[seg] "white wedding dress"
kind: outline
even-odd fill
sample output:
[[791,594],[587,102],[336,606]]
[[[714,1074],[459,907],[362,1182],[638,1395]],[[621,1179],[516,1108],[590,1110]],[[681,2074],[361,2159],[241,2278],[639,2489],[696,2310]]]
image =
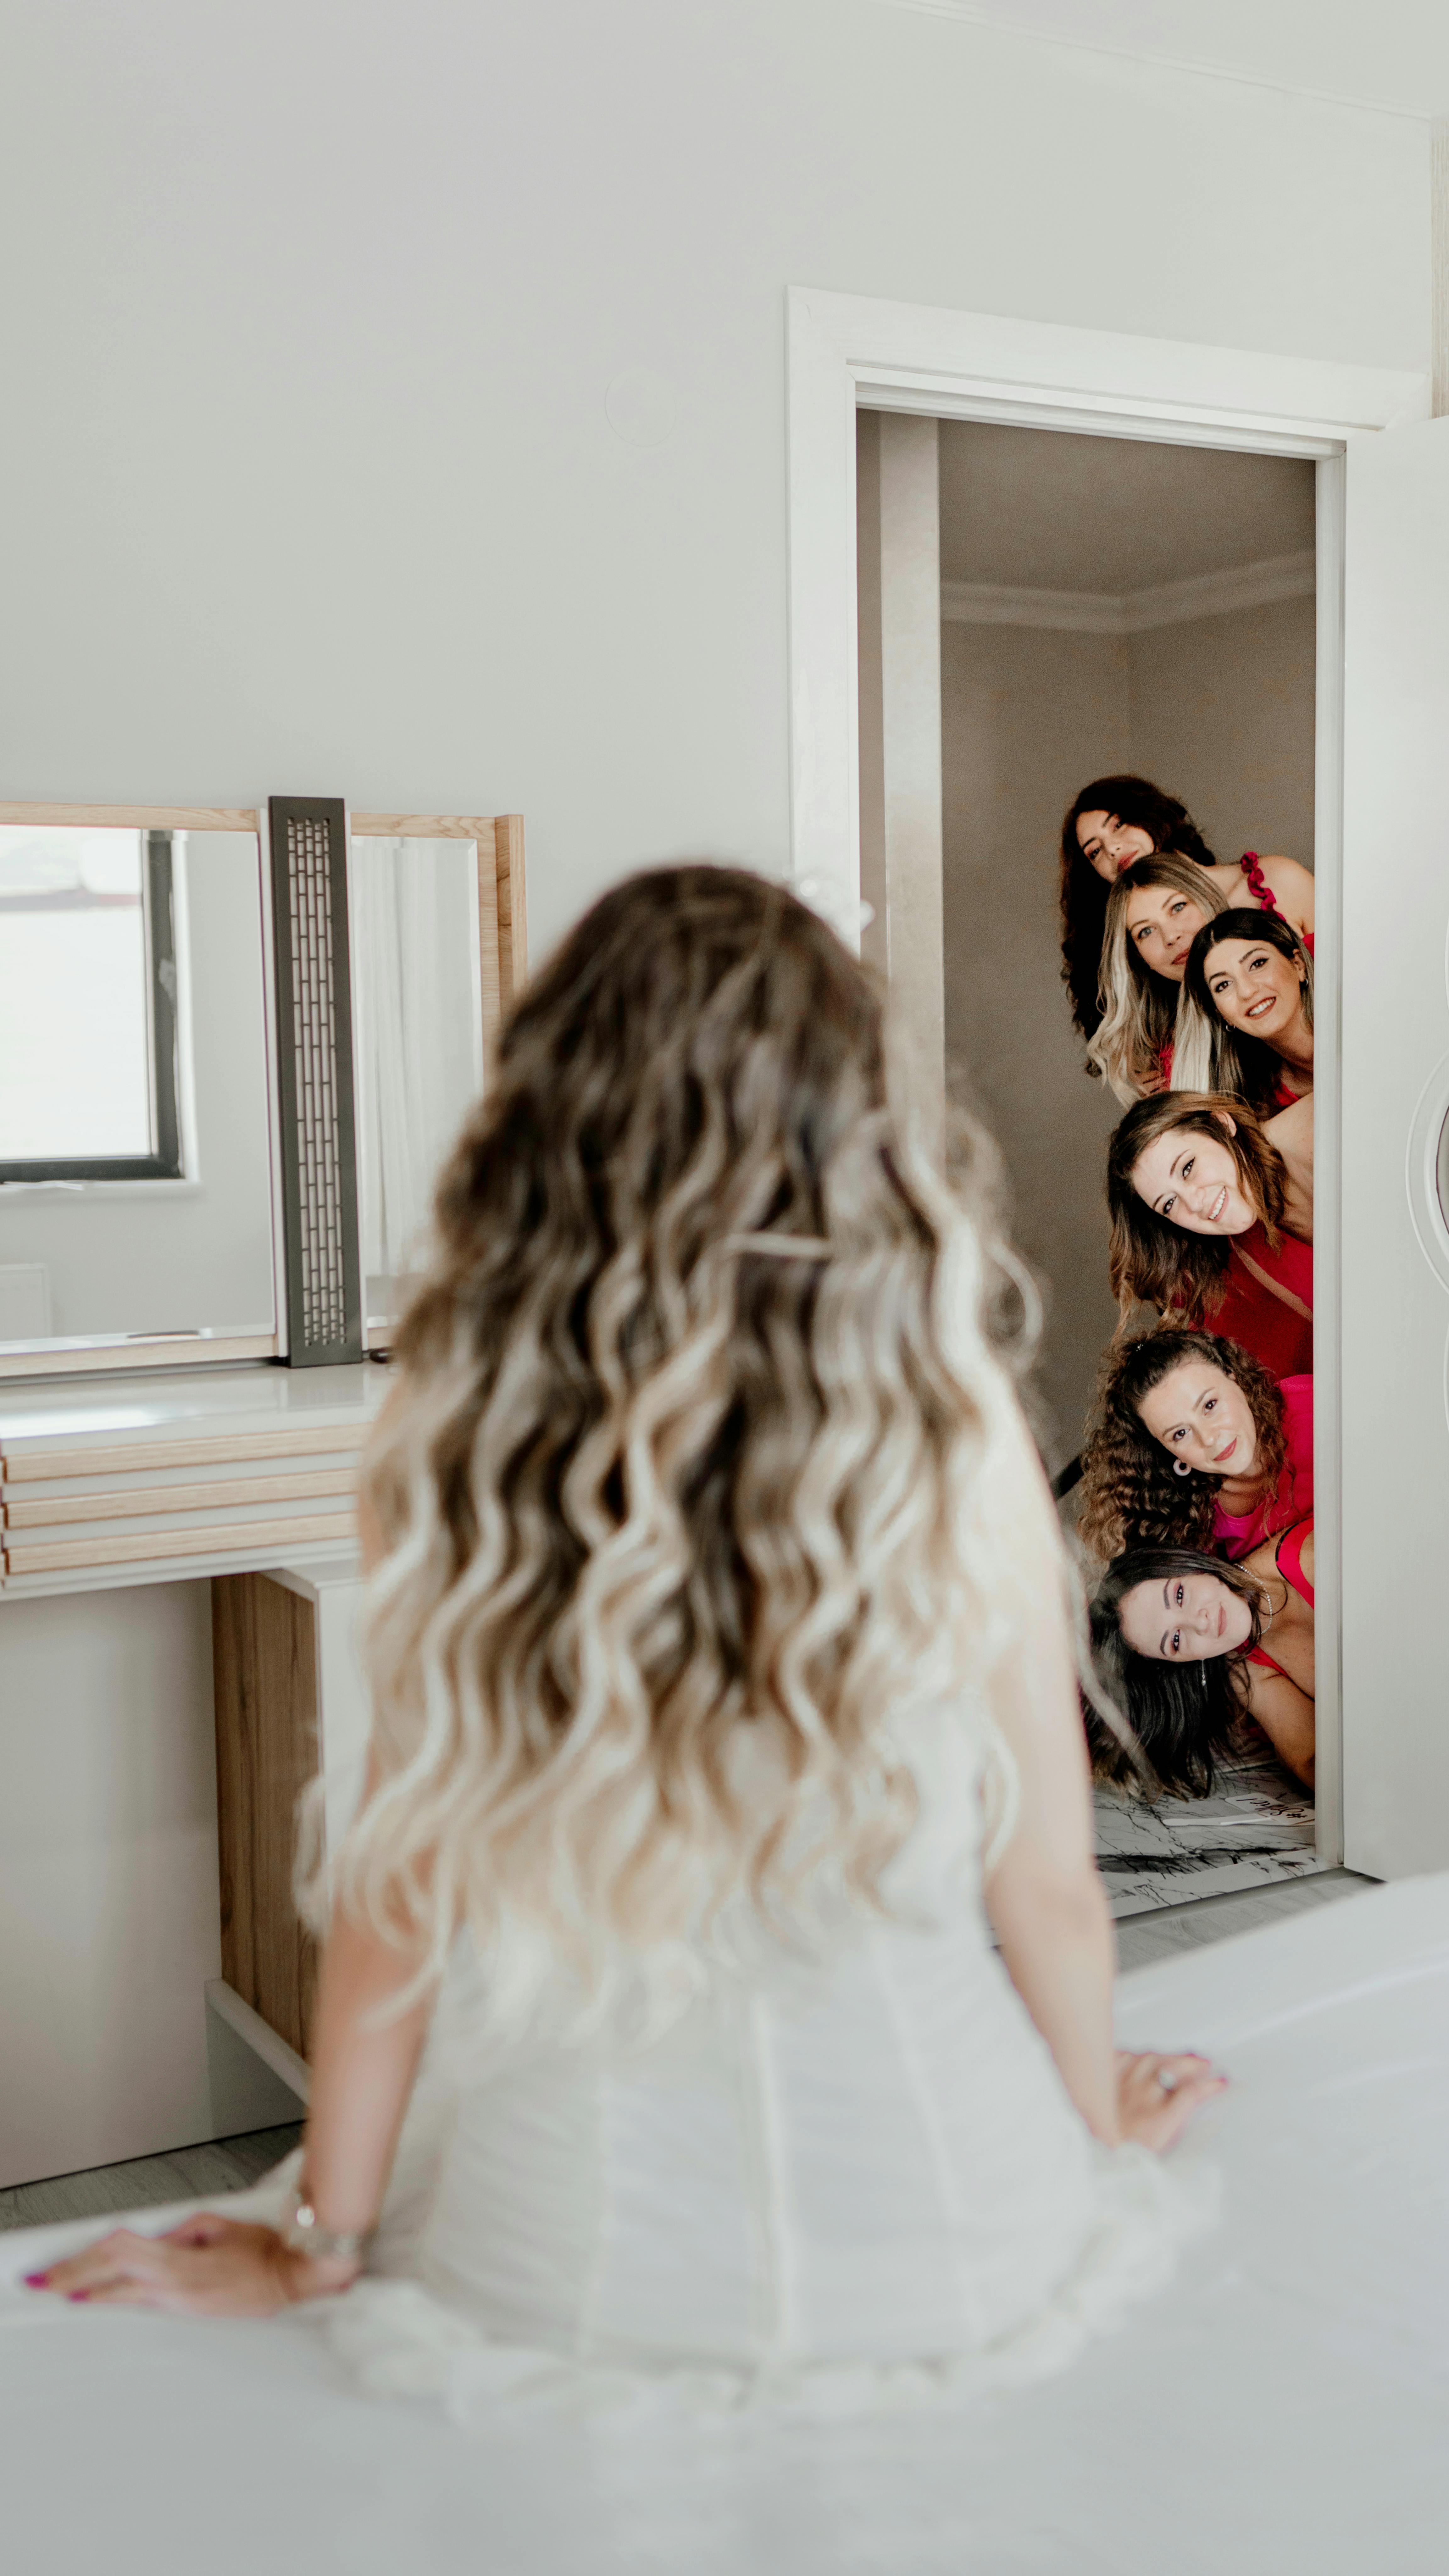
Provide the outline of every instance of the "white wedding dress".
[[990,1944],[980,1897],[980,1728],[961,1705],[914,1721],[906,1751],[920,1791],[920,1820],[886,1880],[889,1920],[846,1912],[816,1960],[758,1944],[754,1971],[710,1967],[697,2000],[647,2048],[608,2038],[522,2045],[490,2073],[472,2072],[462,1985],[442,1997],[367,2278],[328,2309],[335,2347],[374,2390],[440,2394],[456,2414],[522,2386],[704,2384],[728,2402],[765,2394],[811,2405],[891,2402],[1034,2377],[1059,2365],[1170,2271],[1174,2244],[1203,2214],[1168,2169],[1140,2148],[1107,2153],[1092,2142]]

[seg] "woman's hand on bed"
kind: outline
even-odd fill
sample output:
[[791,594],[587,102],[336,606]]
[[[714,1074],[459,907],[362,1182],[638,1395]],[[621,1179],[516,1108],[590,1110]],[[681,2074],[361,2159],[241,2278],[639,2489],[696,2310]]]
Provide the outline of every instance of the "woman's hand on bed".
[[230,2220],[210,2211],[199,2213],[161,2236],[120,2229],[41,2274],[28,2276],[28,2285],[81,2303],[138,2305],[177,2314],[250,2317],[269,2315],[294,2302],[343,2290],[361,2266],[333,2259],[319,2260],[291,2251],[272,2228]]
[[1175,2143],[1197,2111],[1226,2087],[1227,2079],[1198,2053],[1116,2052],[1120,2137],[1161,2153]]

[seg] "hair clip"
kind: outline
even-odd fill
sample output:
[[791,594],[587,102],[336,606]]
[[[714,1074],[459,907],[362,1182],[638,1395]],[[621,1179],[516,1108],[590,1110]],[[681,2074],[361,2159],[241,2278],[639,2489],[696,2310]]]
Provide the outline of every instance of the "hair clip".
[[724,1239],[723,1250],[746,1254],[759,1254],[782,1259],[829,1260],[835,1248],[824,1238],[761,1232],[732,1235]]

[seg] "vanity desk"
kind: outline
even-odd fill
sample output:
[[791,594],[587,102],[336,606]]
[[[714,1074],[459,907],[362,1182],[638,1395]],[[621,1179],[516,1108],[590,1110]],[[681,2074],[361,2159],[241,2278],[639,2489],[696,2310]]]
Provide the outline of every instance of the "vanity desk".
[[316,1952],[291,1895],[299,1801],[320,1774],[324,1845],[334,1846],[361,1788],[369,1717],[357,1651],[356,1471],[388,1382],[380,1356],[418,1257],[437,1168],[482,1084],[488,1045],[524,974],[525,918],[519,817],[348,815],[342,801],[285,799],[265,811],[0,807],[0,920],[25,998],[0,1041],[0,1778],[0,2187],[294,2120],[305,2097]]
[[297,1803],[313,1774],[324,1773],[327,1828],[335,1833],[359,1788],[368,1723],[353,1634],[359,1588],[353,1503],[359,1454],[386,1389],[386,1370],[371,1364],[294,1372],[269,1367],[0,1387],[0,1602],[207,1579],[211,1595],[221,1978],[207,1981],[207,2001],[292,2090],[305,2093],[315,1945],[298,1920],[290,1891]]

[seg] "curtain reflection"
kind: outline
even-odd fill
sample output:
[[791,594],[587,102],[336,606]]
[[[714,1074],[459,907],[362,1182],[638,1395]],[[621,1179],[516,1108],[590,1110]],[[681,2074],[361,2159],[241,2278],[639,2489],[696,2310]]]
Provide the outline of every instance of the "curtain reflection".
[[471,842],[366,836],[350,844],[351,913],[358,1026],[356,1063],[361,1235],[370,1322],[386,1322],[395,1310],[402,1280],[416,1263],[438,1168],[482,1079],[477,861]]

